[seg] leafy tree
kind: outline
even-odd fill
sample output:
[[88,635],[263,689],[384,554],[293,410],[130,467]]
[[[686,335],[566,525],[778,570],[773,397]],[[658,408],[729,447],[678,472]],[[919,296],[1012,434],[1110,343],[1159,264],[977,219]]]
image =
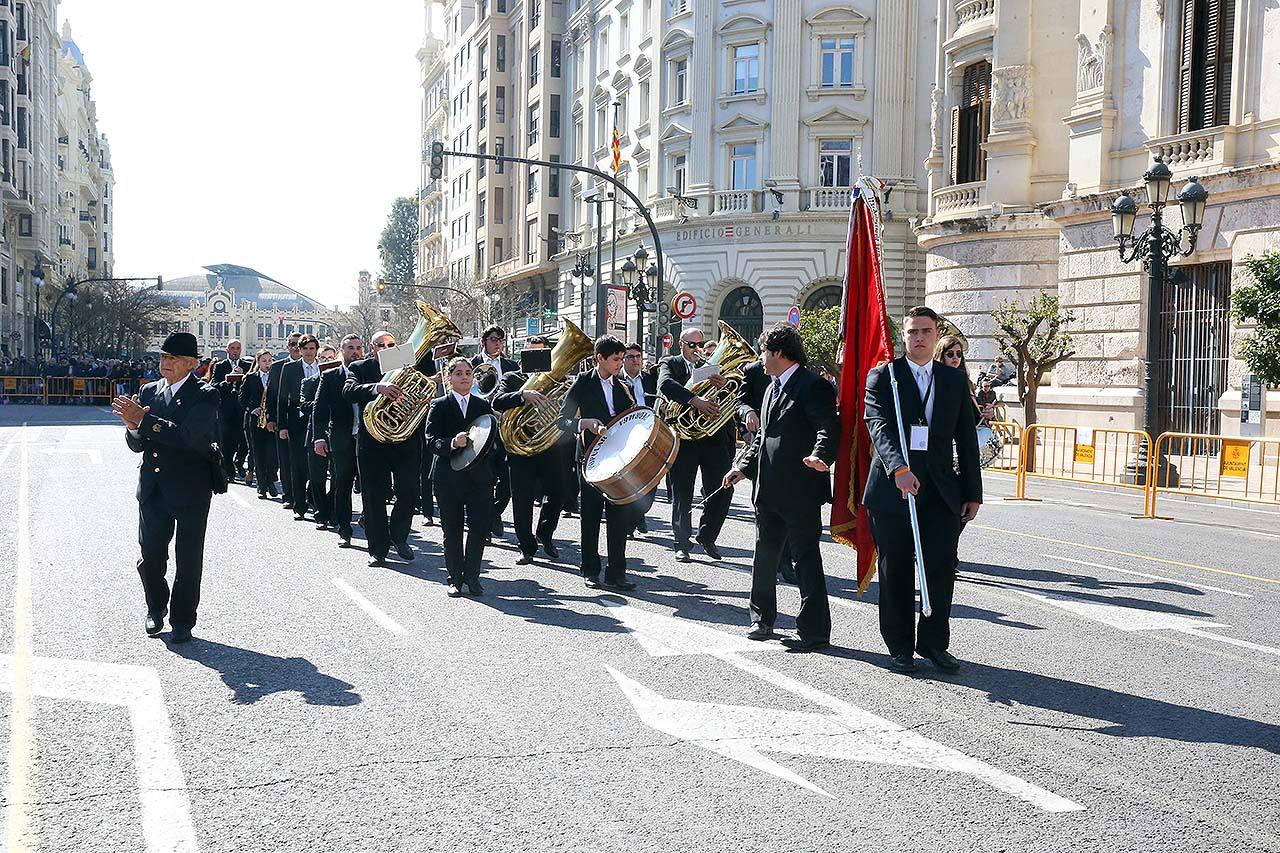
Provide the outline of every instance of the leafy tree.
[[799,330],[807,357],[814,368],[824,369],[833,374],[838,374],[837,363],[839,355],[837,350],[839,341],[841,309],[838,305],[823,309],[801,311]]
[[[1036,404],[1039,386],[1045,374],[1059,363],[1074,356],[1073,341],[1066,327],[1075,320],[1075,315],[1061,307],[1058,296],[1041,290],[1024,305],[1021,300],[1006,301],[990,313],[996,327],[995,341],[1000,351],[1016,368],[1017,393],[1025,412],[1025,421],[1029,425],[1037,422]],[[1035,469],[1035,447],[1029,445],[1026,449],[1028,470]]]
[[374,298],[391,306],[392,316],[385,326],[399,338],[414,326],[418,319],[412,300],[422,298],[420,289],[411,287],[397,287],[396,285],[415,282],[416,248],[419,228],[418,203],[415,197],[401,197],[394,200],[377,245],[380,263],[379,281],[386,285],[384,291],[374,294]]
[[1241,342],[1240,353],[1250,371],[1258,376],[1268,386],[1280,386],[1280,249],[1262,255],[1247,257],[1243,263],[1246,271],[1252,280],[1235,288],[1232,294],[1232,312],[1238,322],[1254,322],[1256,326],[1252,334]]

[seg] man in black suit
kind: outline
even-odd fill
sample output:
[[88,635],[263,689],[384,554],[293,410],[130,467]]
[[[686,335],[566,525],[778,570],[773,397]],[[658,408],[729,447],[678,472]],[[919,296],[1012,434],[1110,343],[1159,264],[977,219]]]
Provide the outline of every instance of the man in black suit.
[[[696,440],[682,440],[677,457],[671,467],[672,503],[672,523],[677,562],[689,562],[694,536],[692,521],[693,497],[695,480],[701,471],[704,496],[710,494],[703,507],[696,540],[713,560],[723,559],[715,544],[731,505],[732,495],[726,490],[715,492],[733,463],[737,429],[731,419],[712,436]],[[664,358],[659,364],[658,390],[664,398],[691,407],[703,416],[714,418],[720,414],[720,406],[713,401],[694,394],[686,387],[693,371],[711,352],[704,352],[704,340],[702,330],[687,329],[680,337],[681,355]],[[718,390],[727,381],[722,376],[714,375],[708,378],[712,386]]]
[[290,449],[288,439],[280,433],[287,430],[287,422],[281,421],[279,415],[280,379],[284,367],[300,359],[299,341],[301,337],[301,333],[292,333],[287,340],[288,359],[273,361],[270,372],[267,393],[268,430],[275,434],[277,468],[282,488],[282,507],[293,509],[294,499],[291,481]]
[[339,547],[350,548],[352,533],[352,492],[356,474],[356,447],[358,428],[359,407],[345,400],[343,394],[344,385],[351,376],[349,366],[363,358],[363,345],[358,335],[348,334],[340,342],[343,366],[323,372],[317,389],[309,439],[314,452],[317,456],[329,459],[331,470],[331,503],[328,516],[340,539]]
[[304,520],[310,499],[308,491],[310,474],[309,456],[306,435],[306,417],[300,408],[301,398],[301,388],[303,381],[319,374],[318,350],[319,342],[313,335],[305,334],[300,337],[298,345],[301,358],[285,365],[280,373],[278,397],[277,420],[280,436],[288,441],[290,477],[295,520]]
[[[392,545],[402,560],[413,561],[415,552],[407,542],[417,501],[420,496],[420,461],[424,443],[421,425],[402,442],[382,443],[369,434],[363,418],[364,408],[380,395],[396,401],[406,393],[398,385],[382,382],[382,373],[377,356],[351,363],[343,391],[344,401],[360,405],[357,453],[362,488],[363,520],[369,551],[369,567],[382,566]],[[388,331],[378,331],[371,340],[374,352],[397,346],[395,337]],[[388,518],[387,501],[394,492],[395,506]]]
[[[904,673],[915,671],[914,651],[932,660],[940,669],[955,671],[960,664],[949,652],[949,619],[954,587],[958,540],[963,524],[975,518],[983,498],[972,400],[964,371],[933,361],[938,337],[938,314],[923,305],[907,312],[903,332],[907,355],[892,362],[909,450],[904,456],[894,405],[888,365],[880,365],[868,374],[864,415],[875,453],[863,498],[878,554],[880,631],[891,656],[890,669]],[[920,617],[918,630],[914,624],[915,592],[915,558],[907,495],[915,495],[927,585],[933,615]],[[959,458],[959,474],[953,465],[953,443]]]
[[219,361],[212,368],[211,383],[218,391],[220,396],[219,417],[219,443],[229,481],[243,476],[247,444],[244,426],[244,413],[239,403],[239,392],[244,376],[253,370],[253,360],[242,357],[242,342],[234,339],[227,343],[227,358]]
[[[644,354],[641,345],[635,342],[628,344],[624,356],[623,369],[619,376],[620,381],[628,385],[637,405],[646,408],[654,408],[658,400],[657,387],[658,379],[656,370],[644,370]],[[642,496],[632,503],[633,522],[630,536],[637,532],[643,534],[648,534],[646,515],[651,508],[656,495],[656,489]]]
[[315,403],[318,396],[319,382],[327,365],[330,370],[338,365],[335,348],[325,344],[317,354],[318,370],[304,379],[301,385],[298,409],[302,417],[303,446],[307,461],[308,499],[315,513],[316,530],[329,530],[332,511],[332,498],[329,487],[329,459],[315,452],[313,429]]
[[[494,394],[506,374],[521,370],[518,362],[505,356],[505,332],[500,326],[492,325],[482,332],[481,339],[483,350],[471,359],[473,370],[483,365],[490,365],[496,372],[497,383]],[[511,485],[506,451],[500,440],[491,454],[492,469],[496,478],[492,524],[492,536],[501,537],[504,531],[502,516],[511,498]]]
[[[759,429],[765,393],[771,384],[771,379],[765,371],[763,357],[747,365],[743,370],[743,393],[737,412],[738,421],[744,433],[746,443],[750,445]],[[778,566],[777,575],[785,582],[795,584],[797,580],[788,546],[784,542]],[[758,340],[758,348],[763,352],[766,333],[762,333]]]
[[[615,337],[604,336],[595,341],[595,368],[579,375],[570,388],[560,412],[560,428],[572,434],[579,435],[584,456],[588,441],[588,434],[600,436],[614,416],[634,406],[635,402],[626,384],[616,380],[622,367],[625,345]],[[625,591],[635,589],[635,584],[626,580],[626,540],[633,516],[628,506],[607,502],[595,485],[580,481],[581,545],[582,572],[586,587]],[[602,515],[606,525],[607,559],[604,583],[600,579],[599,531]]]
[[[521,553],[517,565],[530,565],[540,543],[550,559],[558,559],[559,553],[554,543],[554,536],[564,502],[564,485],[563,468],[566,463],[563,445],[558,442],[543,452],[531,455],[522,455],[507,449],[513,523]],[[505,412],[527,405],[543,408],[555,406],[544,394],[533,390],[521,391],[528,377],[522,370],[505,373],[497,390],[490,399],[494,412]],[[547,349],[550,343],[546,337],[539,335],[528,337],[527,346],[530,350]],[[539,515],[536,533],[533,524],[533,510],[535,499],[541,495],[545,496]],[[555,414],[553,407],[548,416]]]
[[[136,566],[143,584],[147,610],[144,626],[149,637],[159,634],[170,606],[173,643],[189,642],[196,621],[202,572],[204,541],[213,489],[213,446],[218,434],[219,391],[191,374],[200,359],[196,338],[187,332],[170,333],[161,347],[160,369],[163,379],[145,385],[136,397],[117,396],[112,403],[113,413],[125,423],[127,447],[142,455],[138,488],[140,558]],[[169,546],[176,533],[175,574],[171,595],[166,579]]]
[[772,636],[777,613],[776,572],[783,544],[789,543],[795,564],[802,603],[796,618],[798,638],[783,640],[795,651],[809,651],[827,646],[830,638],[831,620],[819,543],[822,530],[822,507],[833,499],[828,472],[837,455],[840,428],[834,391],[820,375],[806,367],[807,360],[798,330],[787,323],[780,323],[768,332],[763,347],[763,364],[772,384],[763,401],[760,430],[740,463],[722,479],[727,491],[747,476],[755,480],[752,493],[757,527],[750,602],[751,628],[747,637],[761,640]]

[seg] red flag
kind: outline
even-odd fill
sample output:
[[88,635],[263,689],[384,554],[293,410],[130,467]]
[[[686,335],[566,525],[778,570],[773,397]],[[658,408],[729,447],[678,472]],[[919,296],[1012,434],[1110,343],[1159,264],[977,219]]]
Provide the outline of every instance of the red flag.
[[831,530],[833,539],[856,549],[859,594],[865,590],[875,571],[875,552],[868,515],[861,501],[870,470],[872,451],[868,431],[864,421],[864,403],[867,375],[876,366],[893,359],[893,347],[885,304],[881,260],[881,226],[880,201],[876,194],[876,179],[862,178],[854,191],[847,244],[847,263],[841,323],[842,365],[840,380],[840,404],[841,440],[836,462],[834,500],[831,517]]

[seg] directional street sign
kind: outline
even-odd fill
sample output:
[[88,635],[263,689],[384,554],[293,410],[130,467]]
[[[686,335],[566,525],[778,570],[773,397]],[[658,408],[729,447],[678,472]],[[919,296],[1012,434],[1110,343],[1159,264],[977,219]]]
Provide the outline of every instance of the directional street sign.
[[695,314],[697,310],[697,303],[695,298],[689,291],[681,291],[674,296],[671,303],[672,310],[680,319],[685,320],[692,318]]

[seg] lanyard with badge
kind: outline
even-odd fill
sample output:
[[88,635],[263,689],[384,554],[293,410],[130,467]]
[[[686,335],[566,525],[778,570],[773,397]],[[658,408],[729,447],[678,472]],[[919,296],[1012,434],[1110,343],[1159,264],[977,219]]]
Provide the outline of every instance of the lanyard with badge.
[[910,451],[928,451],[928,425],[925,419],[926,409],[933,390],[935,375],[931,370],[929,376],[929,383],[925,392],[922,397],[920,416],[918,423],[911,426],[910,435]]

